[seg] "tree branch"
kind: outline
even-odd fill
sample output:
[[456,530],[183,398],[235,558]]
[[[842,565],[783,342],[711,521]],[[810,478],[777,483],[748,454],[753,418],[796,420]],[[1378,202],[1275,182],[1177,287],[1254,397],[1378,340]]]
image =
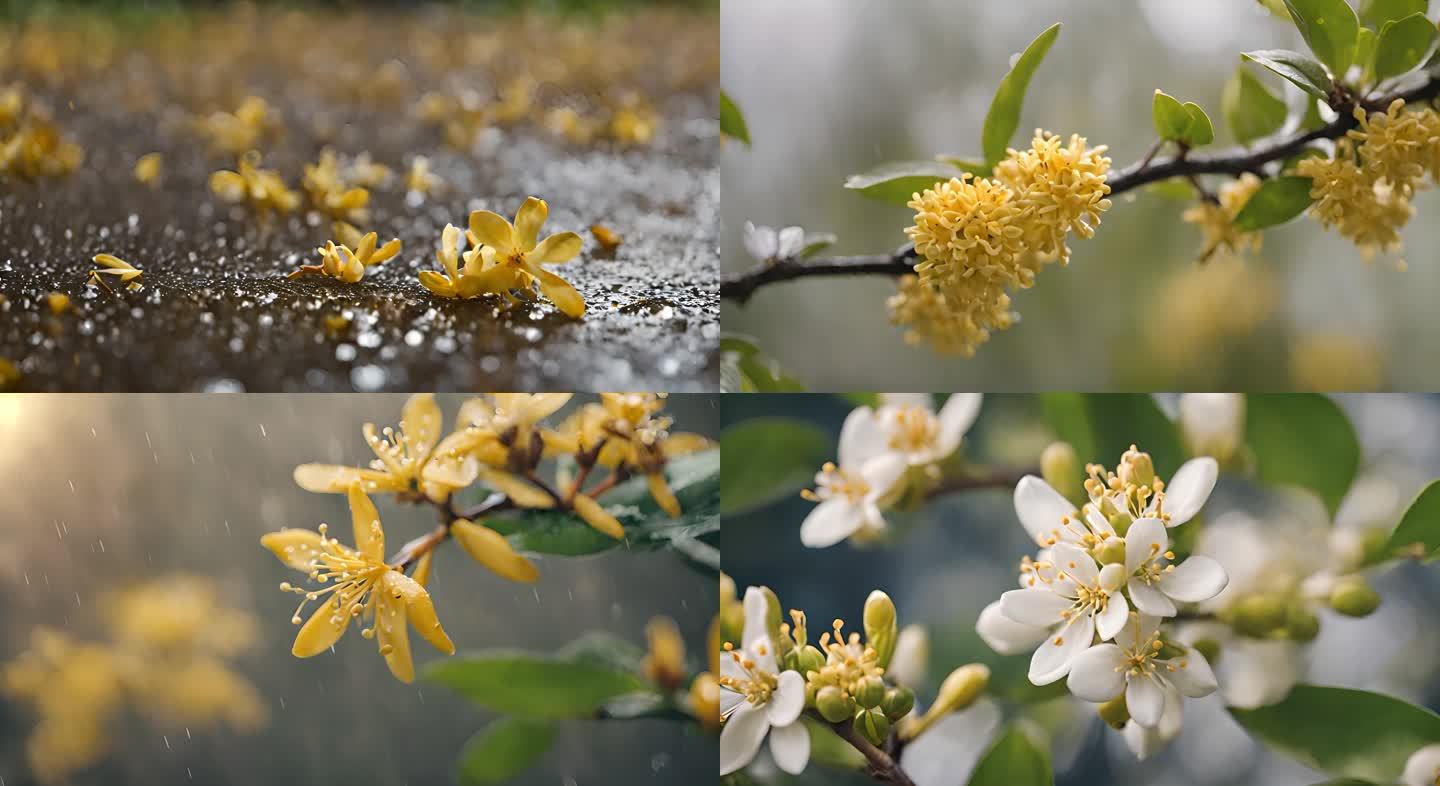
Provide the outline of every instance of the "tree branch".
[[853,728],[852,724],[847,722],[829,724],[836,734],[852,746],[866,758],[870,775],[879,781],[904,786],[916,786],[896,761],[889,754],[872,744]]
[[[1156,158],[1154,147],[1139,161],[1111,173],[1107,179],[1112,197],[1152,183],[1176,177],[1195,178],[1201,175],[1238,175],[1249,172],[1264,176],[1266,166],[1299,153],[1314,142],[1341,137],[1358,124],[1351,111],[1357,104],[1369,111],[1384,111],[1397,97],[1409,103],[1440,97],[1440,74],[1428,74],[1426,81],[1412,88],[1371,100],[1349,103],[1336,107],[1338,115],[1335,120],[1317,129],[1298,132],[1247,148],[1238,147],[1206,155],[1187,154]],[[762,286],[802,278],[877,274],[897,276],[911,272],[916,255],[912,246],[908,245],[889,255],[854,256],[783,260],[722,278],[721,297],[743,304]]]
[[929,499],[953,493],[979,489],[992,489],[996,488],[1013,489],[1025,475],[1040,475],[1039,469],[1034,467],[1020,469],[1012,468],[997,468],[987,467],[977,471],[946,478],[926,493],[926,498]]

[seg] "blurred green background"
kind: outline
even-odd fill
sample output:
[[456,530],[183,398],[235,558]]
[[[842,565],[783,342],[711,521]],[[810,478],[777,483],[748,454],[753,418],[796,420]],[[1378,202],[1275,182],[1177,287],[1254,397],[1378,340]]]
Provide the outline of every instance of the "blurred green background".
[[[454,760],[465,740],[491,718],[436,684],[403,685],[390,676],[372,641],[348,634],[331,653],[304,661],[291,657],[293,596],[279,591],[278,584],[297,577],[258,544],[261,534],[287,526],[313,528],[323,521],[349,527],[344,495],[311,494],[293,484],[293,466],[312,461],[364,465],[374,456],[361,438],[361,423],[395,424],[406,397],[381,395],[7,395],[0,398],[0,663],[9,662],[28,646],[31,628],[47,624],[85,641],[103,638],[97,600],[104,591],[176,572],[197,573],[217,581],[228,603],[258,616],[260,642],[235,665],[264,697],[271,717],[269,728],[255,735],[164,728],[140,720],[113,728],[116,754],[71,780],[76,784],[354,784],[440,784],[453,782]],[[680,622],[694,667],[703,668],[704,634],[717,606],[717,584],[669,553],[615,551],[585,559],[537,558],[542,578],[534,585],[512,584],[482,569],[454,546],[439,551],[431,588],[440,618],[460,651],[499,647],[549,652],[591,630],[607,631],[644,646],[644,625],[652,615],[668,615]],[[566,722],[554,749],[516,784],[666,784],[714,777],[716,738],[680,723],[650,720],[618,723]],[[0,697],[0,782],[27,786],[24,746],[34,715]],[[667,405],[679,429],[715,436],[720,413],[714,396],[675,395]],[[376,499],[393,547],[432,528],[434,512]],[[444,657],[412,635],[417,669]],[[447,429],[463,397],[442,396]]]
[[[913,212],[865,198],[840,186],[847,176],[889,161],[925,159],[939,153],[977,154],[985,110],[1013,55],[1057,20],[1065,26],[1030,86],[1015,144],[1024,146],[1035,126],[1107,145],[1116,168],[1139,159],[1154,139],[1149,110],[1155,88],[1203,105],[1215,121],[1221,146],[1231,141],[1220,115],[1220,93],[1247,49],[1305,47],[1290,23],[1272,17],[1254,0],[1032,0],[1004,3],[956,3],[949,0],[793,0],[725,0],[722,11],[722,86],[744,111],[754,145],[727,144],[722,154],[724,271],[732,274],[753,265],[741,243],[744,221],[839,234],[835,254],[886,254],[903,243]],[[894,283],[878,276],[803,280],[764,287],[744,308],[726,301],[722,317],[727,331],[752,336],[787,371],[814,390],[1219,389],[1433,389],[1440,381],[1440,367],[1423,361],[1440,353],[1432,309],[1440,268],[1433,264],[1440,196],[1422,194],[1405,235],[1410,271],[1402,274],[1382,260],[1367,266],[1354,246],[1306,219],[1269,232],[1245,275],[1190,276],[1183,305],[1164,289],[1178,273],[1193,270],[1201,235],[1179,218],[1187,203],[1133,191],[1117,199],[1092,241],[1074,241],[1070,267],[1048,266],[1035,287],[1014,297],[1022,322],[994,337],[973,360],[940,356],[923,347],[908,347],[888,321],[884,303]],[[1255,298],[1268,305],[1258,317],[1235,303]],[[1260,75],[1278,93],[1280,79]]]
[[[968,662],[984,662],[992,668],[991,690],[1008,720],[1025,713],[1049,731],[1057,786],[1309,786],[1328,778],[1260,746],[1226,713],[1219,695],[1186,702],[1184,730],[1166,752],[1139,763],[1117,735],[1099,722],[1092,706],[1071,697],[1040,703],[1027,703],[1056,693],[1031,687],[1025,677],[1030,655],[998,656],[974,632],[979,611],[1015,585],[1016,566],[1035,546],[1016,518],[1010,488],[947,494],[911,513],[892,511],[885,516],[896,537],[889,546],[857,547],[845,542],[827,549],[808,549],[800,543],[799,526],[814,505],[794,493],[766,506],[725,517],[722,532],[723,568],[742,593],[749,584],[771,586],[785,607],[805,610],[813,632],[838,617],[857,630],[866,596],[879,588],[894,598],[901,626],[918,623],[927,627],[931,648],[927,681],[916,693],[927,706],[949,670]],[[1384,600],[1376,615],[1353,620],[1322,609],[1322,635],[1309,649],[1305,681],[1381,692],[1440,709],[1440,631],[1432,624],[1440,613],[1440,570],[1408,561],[1370,576]],[[1395,521],[1423,485],[1440,475],[1440,444],[1413,435],[1440,433],[1440,397],[1393,395],[1338,396],[1358,432],[1363,452],[1360,474],[1335,519],[1335,527]],[[1036,465],[1041,451],[1055,437],[1042,419],[1040,401],[1033,395],[986,394],[978,419],[960,447],[967,461],[1013,469]],[[839,396],[756,394],[723,397],[722,429],[759,417],[793,418],[818,426],[827,436],[825,460],[832,460],[841,425],[855,404]],[[1207,525],[1235,511],[1290,516],[1256,486],[1226,474],[1204,510]],[[871,784],[869,778],[814,765],[794,780],[772,769],[766,784]],[[1175,396],[1161,395],[1162,407],[1173,407]],[[790,446],[774,444],[769,449],[784,456]],[[1330,522],[1306,519],[1308,525],[1326,527]],[[966,774],[959,773],[954,786],[965,786]]]

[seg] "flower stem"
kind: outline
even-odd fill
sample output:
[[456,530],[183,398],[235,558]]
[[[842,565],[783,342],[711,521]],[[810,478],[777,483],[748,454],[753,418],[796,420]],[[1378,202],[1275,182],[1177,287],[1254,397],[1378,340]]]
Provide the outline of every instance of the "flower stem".
[[916,786],[891,755],[868,741],[847,722],[829,724],[838,736],[852,746],[866,758],[868,765],[868,773],[878,781],[906,786]]

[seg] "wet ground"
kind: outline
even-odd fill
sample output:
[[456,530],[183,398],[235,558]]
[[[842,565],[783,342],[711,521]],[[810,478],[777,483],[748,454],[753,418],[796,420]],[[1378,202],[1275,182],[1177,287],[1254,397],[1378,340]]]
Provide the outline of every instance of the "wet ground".
[[[149,80],[183,81],[185,76],[121,54],[89,78],[25,84],[51,107],[65,133],[87,151],[84,165],[68,178],[0,181],[0,356],[19,368],[19,390],[704,390],[718,387],[718,130],[715,83],[637,85],[661,120],[649,145],[607,140],[573,145],[531,122],[486,128],[463,150],[445,144],[440,131],[420,121],[411,110],[422,89],[488,89],[479,69],[443,73],[411,64],[410,90],[392,104],[333,100],[329,86],[262,59],[247,61],[249,72],[223,76],[231,95],[260,94],[285,117],[285,133],[264,147],[266,167],[278,170],[298,192],[301,168],[327,143],[344,156],[365,152],[403,174],[410,155],[426,155],[445,186],[422,201],[396,185],[371,190],[371,219],[359,227],[403,240],[402,254],[355,284],[316,278],[291,281],[284,276],[299,264],[317,262],[313,249],[332,237],[329,221],[302,212],[265,221],[215,198],[206,185],[212,171],[235,168],[233,159],[214,154],[192,128],[195,113],[142,94]],[[489,209],[510,217],[529,194],[547,199],[551,215],[543,233],[574,230],[587,240],[582,256],[556,269],[582,292],[589,309],[582,321],[569,320],[547,302],[510,309],[491,299],[461,301],[436,298],[418,284],[416,271],[439,269],[434,253],[446,222],[463,226],[469,210]],[[85,283],[92,255],[109,252],[143,269],[143,289],[110,295]],[[634,40],[640,56],[673,63],[716,22],[700,12],[684,25],[698,38]],[[158,187],[143,186],[131,174],[138,157],[163,152],[166,172]],[[617,250],[603,251],[587,228],[598,222],[624,238]],[[73,308],[57,315],[47,304],[51,292],[69,294]],[[411,20],[376,20],[376,31]]]

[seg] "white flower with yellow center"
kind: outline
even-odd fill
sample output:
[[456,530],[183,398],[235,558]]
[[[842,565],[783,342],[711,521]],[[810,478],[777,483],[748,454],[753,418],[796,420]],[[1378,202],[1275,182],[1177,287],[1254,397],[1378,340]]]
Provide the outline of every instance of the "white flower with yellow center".
[[882,530],[886,525],[879,502],[894,486],[906,469],[906,464],[899,455],[886,452],[881,433],[874,427],[873,412],[866,407],[850,412],[842,428],[838,448],[839,465],[828,462],[816,476],[816,490],[804,492],[806,498],[819,503],[802,522],[800,533],[803,544],[816,549],[830,546],[862,530]]
[[1405,786],[1440,786],[1440,744],[1433,744],[1422,748],[1410,756],[1403,771],[1402,782]]
[[728,648],[721,655],[721,713],[725,721],[720,738],[720,776],[733,773],[749,765],[768,735],[771,755],[782,770],[791,774],[800,774],[808,763],[810,751],[809,734],[800,718],[805,706],[805,679],[795,670],[780,671],[766,622],[769,610],[768,600],[759,588],[750,587],[744,597],[745,622],[740,651]]
[[794,258],[800,255],[806,244],[805,230],[798,226],[785,227],[778,230],[769,226],[757,225],[747,221],[744,227],[743,244],[748,254],[758,262],[769,264]]
[[947,458],[959,448],[962,439],[977,417],[982,401],[982,393],[957,393],[949,396],[945,403],[937,413],[933,407],[933,400],[930,394],[881,394],[881,406],[873,413],[878,427],[883,433],[888,451],[900,454],[909,466],[926,466]]
[[1050,559],[1035,563],[1036,585],[1004,593],[1000,600],[1000,612],[1014,622],[1048,630],[1048,635],[1032,656],[1028,677],[1036,685],[1050,684],[1069,674],[1073,660],[1090,647],[1097,633],[1102,641],[1112,639],[1126,623],[1129,608],[1121,589],[1125,583],[1125,571],[1123,565],[1111,564],[1101,568],[1088,553],[1071,544],[1061,543],[1050,549]]
[[1197,603],[1209,600],[1223,591],[1229,581],[1226,572],[1217,560],[1201,555],[1192,555],[1181,563],[1173,564],[1176,555],[1169,548],[1168,531],[1159,519],[1145,518],[1134,522],[1125,535],[1125,570],[1128,577],[1126,587],[1130,598],[1138,612],[1159,617],[1172,617],[1177,613],[1176,602]]
[[1181,696],[1196,698],[1207,696],[1216,690],[1217,682],[1209,663],[1199,652],[1192,649],[1172,657],[1161,657],[1176,648],[1162,640],[1159,630],[1161,618],[1132,612],[1113,644],[1099,644],[1074,658],[1067,683],[1071,692],[1081,699],[1097,703],[1109,701],[1123,694],[1131,719],[1142,727],[1153,728],[1159,727],[1169,704],[1179,702]]

